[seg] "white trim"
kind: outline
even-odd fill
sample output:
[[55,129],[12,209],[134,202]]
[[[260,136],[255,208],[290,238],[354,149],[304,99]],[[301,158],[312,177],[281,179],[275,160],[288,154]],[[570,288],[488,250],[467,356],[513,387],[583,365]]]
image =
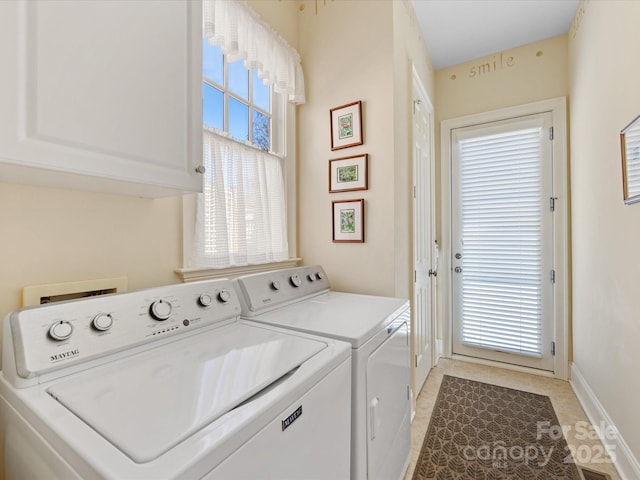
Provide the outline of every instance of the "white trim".
[[[284,115],[284,121],[282,127],[274,130],[273,147],[278,149],[282,154],[285,187],[287,220],[288,242],[289,255],[294,260],[298,261],[297,256],[297,187],[296,183],[297,173],[297,163],[295,155],[296,149],[296,117],[297,113],[295,105],[284,101],[284,95],[276,95],[281,100],[272,104],[278,103],[278,115]],[[191,274],[187,272],[200,270],[204,272],[208,269],[184,268],[185,265],[191,265],[194,252],[194,240],[196,220],[197,200],[197,194],[184,194],[182,198],[182,249],[183,253],[182,264],[183,268],[175,270],[183,281],[189,281]],[[213,273],[219,270],[209,269],[212,272],[211,276],[203,275],[200,279],[211,278],[220,278],[220,276]],[[197,274],[194,279],[201,277]],[[202,137],[199,143],[202,144]]]
[[555,378],[555,376],[553,372],[517,365],[480,358],[472,357],[463,355],[453,354],[451,357],[452,360],[460,361],[492,367],[534,375]]
[[[412,64],[412,106],[411,129],[412,133],[411,144],[411,180],[414,191],[411,203],[413,224],[412,235],[412,249],[411,262],[414,275],[411,289],[413,326],[418,320],[418,309],[414,308],[416,300],[417,267],[416,262],[416,242],[418,237],[427,236],[429,269],[437,268],[433,260],[433,244],[437,236],[436,230],[435,165],[435,139],[434,110],[432,102],[427,94],[416,68]],[[417,364],[416,339],[414,333],[416,329],[412,327],[412,378],[414,389],[418,393],[422,390],[431,369],[435,364],[435,357],[436,317],[437,313],[434,307],[436,294],[436,277],[430,277],[428,297],[429,303],[429,333],[428,344],[429,356],[428,360],[422,360],[420,369]],[[429,118],[428,123],[429,162],[428,169],[428,185],[416,176],[417,167],[415,149],[416,140],[415,135],[416,128],[415,113],[415,101],[423,103],[426,114]],[[429,196],[428,205],[429,209],[428,218],[423,226],[429,232],[417,232],[416,227],[418,223],[415,218],[416,201],[419,197],[417,192],[420,188],[425,189]],[[415,378],[419,372],[422,378]],[[419,385],[414,382],[421,380]]]
[[207,268],[186,268],[174,269],[175,273],[179,275],[183,282],[187,282],[212,279],[221,278],[232,278],[244,275],[269,271],[278,269],[282,269],[295,267],[301,264],[302,258],[291,258],[283,261],[263,264],[223,268],[219,269]]
[[[620,434],[615,425],[581,373],[577,365],[574,363],[571,364],[571,378],[570,383],[580,403],[592,425],[601,426],[605,428],[595,429],[598,434],[603,445],[610,457],[611,457],[619,475],[622,480],[631,480],[640,478],[640,464],[627,444]],[[616,432],[613,439],[604,437],[600,434],[604,432]]]
[[439,303],[443,309],[442,319],[443,357],[452,357],[452,323],[451,272],[451,133],[453,129],[550,111],[553,117],[554,135],[553,149],[554,163],[554,195],[558,198],[554,217],[555,241],[556,288],[555,299],[555,330],[556,352],[554,364],[554,377],[561,379],[568,380],[569,368],[568,352],[569,332],[568,311],[569,307],[568,254],[568,207],[566,96],[441,121],[441,167],[442,242],[441,267],[438,274],[440,289]]

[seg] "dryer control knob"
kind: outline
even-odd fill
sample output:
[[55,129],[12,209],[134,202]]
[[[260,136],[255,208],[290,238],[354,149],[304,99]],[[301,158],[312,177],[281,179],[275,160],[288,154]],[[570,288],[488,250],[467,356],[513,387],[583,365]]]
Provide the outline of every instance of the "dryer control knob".
[[312,282],[316,280],[317,278],[315,273],[311,273],[309,274],[308,275],[308,280]]
[[292,286],[297,288],[298,286],[299,288],[302,283],[302,281],[299,275],[297,274],[292,274],[290,278],[290,282]]
[[207,294],[201,294],[198,299],[197,301],[200,306],[205,307],[210,306],[213,300],[211,296]]
[[73,326],[67,321],[60,321],[51,325],[48,332],[50,337],[54,340],[58,341],[62,341],[66,340],[72,336],[73,330]]
[[280,290],[281,286],[279,281],[275,280],[271,282],[271,288],[276,291]]
[[231,299],[231,294],[228,290],[224,289],[218,293],[218,300],[223,303],[228,303]]
[[102,313],[96,315],[92,321],[92,327],[100,331],[107,331],[112,327],[113,323],[113,319],[110,314]]
[[321,272],[316,272],[316,276],[318,280],[320,280],[324,279],[324,274]]
[[167,320],[170,316],[172,311],[172,305],[168,302],[161,299],[153,302],[149,308],[149,312],[152,318],[159,321],[163,321]]

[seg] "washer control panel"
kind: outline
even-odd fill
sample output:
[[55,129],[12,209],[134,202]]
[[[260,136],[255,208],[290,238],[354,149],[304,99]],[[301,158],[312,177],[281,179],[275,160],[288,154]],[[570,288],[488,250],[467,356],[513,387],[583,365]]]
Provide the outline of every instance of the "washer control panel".
[[9,315],[5,321],[9,323],[17,373],[21,378],[31,378],[45,373],[107,355],[150,342],[192,331],[200,327],[236,321],[241,311],[239,300],[230,280],[212,280],[167,286],[127,293],[92,297],[75,301],[55,303],[22,309]]
[[324,292],[330,289],[328,277],[322,267],[318,265],[271,271],[239,277],[233,281],[239,294],[243,316],[249,316],[265,312],[281,305]]

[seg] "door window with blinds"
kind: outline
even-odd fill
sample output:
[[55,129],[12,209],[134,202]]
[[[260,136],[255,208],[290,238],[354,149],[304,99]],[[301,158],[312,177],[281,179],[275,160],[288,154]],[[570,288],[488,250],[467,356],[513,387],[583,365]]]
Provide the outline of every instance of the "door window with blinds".
[[553,334],[553,161],[550,135],[551,114],[547,113],[452,130],[452,223],[453,353],[548,370],[553,370],[552,346]]

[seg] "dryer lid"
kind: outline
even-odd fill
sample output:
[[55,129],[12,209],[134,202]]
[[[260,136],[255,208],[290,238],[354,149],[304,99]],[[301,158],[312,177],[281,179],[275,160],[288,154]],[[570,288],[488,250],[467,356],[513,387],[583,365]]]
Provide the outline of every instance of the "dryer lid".
[[255,326],[234,323],[171,343],[86,372],[49,388],[48,393],[138,464],[152,461],[205,426],[219,419],[241,403],[262,390],[327,347],[326,343]]
[[308,333],[324,336],[351,343],[352,348],[358,348],[376,335],[381,329],[386,327],[404,312],[408,311],[409,305],[408,300],[399,298],[375,296],[330,291],[315,297],[294,303],[278,309],[249,317],[251,320]]

